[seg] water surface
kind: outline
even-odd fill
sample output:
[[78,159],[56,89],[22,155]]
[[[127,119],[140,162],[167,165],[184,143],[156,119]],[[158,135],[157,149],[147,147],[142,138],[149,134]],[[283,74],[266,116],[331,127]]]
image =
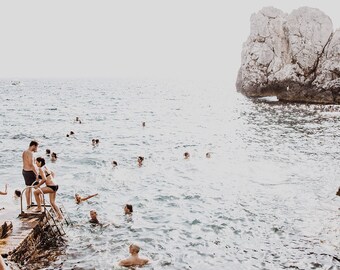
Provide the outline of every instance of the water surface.
[[[326,112],[330,106],[295,104],[282,104],[278,102],[252,101],[217,83],[122,80],[25,80],[15,87],[7,80],[0,81],[0,123],[0,187],[9,182],[11,192],[24,186],[21,171],[21,153],[33,138],[40,142],[40,149],[36,156],[43,155],[46,147],[58,153],[58,162],[46,164],[56,172],[56,179],[60,187],[56,201],[65,206],[76,225],[68,230],[68,246],[45,253],[54,256],[53,262],[41,259],[35,261],[26,269],[112,269],[117,261],[127,256],[129,243],[138,243],[141,247],[141,255],[151,258],[153,263],[144,269],[336,269],[340,268],[339,199],[335,195],[339,182],[340,138],[340,107],[332,106],[336,112]],[[96,209],[100,220],[109,225],[104,228],[93,228],[88,223],[90,209]],[[79,206],[75,204],[73,198],[75,192],[86,195],[99,192],[100,196]],[[131,220],[123,215],[124,203],[132,203],[135,211]],[[139,155],[145,156],[145,165],[139,169],[136,160]],[[100,140],[99,146],[94,148],[91,144],[93,137]],[[191,160],[182,160],[185,151],[191,152]],[[112,169],[111,160],[118,161],[118,168]],[[75,116],[81,117],[82,125],[74,122]],[[75,137],[65,137],[71,130],[75,132]],[[204,158],[207,151],[212,153],[211,159]],[[141,127],[144,120],[147,127]]]

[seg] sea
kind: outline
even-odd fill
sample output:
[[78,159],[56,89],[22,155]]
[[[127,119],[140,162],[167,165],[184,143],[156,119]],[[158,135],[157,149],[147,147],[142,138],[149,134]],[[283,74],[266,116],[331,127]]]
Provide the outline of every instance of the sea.
[[[0,196],[0,202],[11,201],[14,189],[24,189],[21,154],[33,139],[40,143],[35,157],[46,157],[47,167],[55,172],[55,181],[59,186],[56,203],[65,208],[74,225],[66,227],[65,244],[39,250],[39,255],[23,265],[10,264],[16,269],[121,269],[116,263],[129,255],[129,245],[133,243],[140,246],[140,256],[149,258],[151,263],[142,269],[215,269],[340,269],[340,197],[336,196],[340,183],[340,106],[311,104],[283,103],[273,98],[249,99],[236,92],[235,88],[216,81],[125,79],[26,79],[16,82],[4,78],[0,82],[0,191],[8,184],[9,196]],[[89,225],[89,210],[97,210],[99,221],[105,226]],[[78,205],[74,199],[75,192],[85,196],[98,193],[96,197]],[[123,209],[126,203],[133,205],[133,216],[125,216]],[[47,148],[58,155],[57,161],[52,163],[45,153]],[[141,168],[137,163],[138,155],[145,158]],[[99,145],[92,146],[91,139],[99,139]],[[190,159],[184,159],[184,152],[190,152]],[[111,165],[114,160],[119,164],[116,168]],[[205,158],[208,151],[212,157]],[[19,214],[20,206],[15,203]],[[66,137],[73,130],[74,135]],[[82,123],[75,121],[78,116]]]

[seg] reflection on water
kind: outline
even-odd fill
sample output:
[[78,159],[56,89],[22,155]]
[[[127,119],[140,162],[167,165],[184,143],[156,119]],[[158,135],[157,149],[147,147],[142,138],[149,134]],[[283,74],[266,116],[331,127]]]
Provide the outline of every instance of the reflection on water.
[[[17,86],[11,86],[9,81],[1,81],[0,94],[2,105],[0,112],[2,127],[0,137],[0,164],[1,184],[8,181],[11,191],[23,184],[21,173],[21,152],[33,138],[38,139],[42,145],[38,154],[43,155],[46,147],[58,153],[59,161],[47,164],[55,171],[60,190],[56,201],[63,203],[76,225],[68,229],[67,247],[48,251],[49,256],[57,256],[48,266],[38,259],[27,268],[34,269],[116,269],[115,263],[128,255],[128,245],[133,242],[141,244],[141,255],[151,258],[154,262],[144,269],[325,269],[340,267],[339,199],[334,196],[339,183],[340,135],[340,107],[297,104],[285,104],[248,99],[214,83],[208,84],[132,81],[48,81],[28,80]],[[108,226],[92,228],[88,223],[90,209],[96,209],[100,220]],[[86,195],[99,192],[99,196],[77,206],[72,198],[75,192]],[[134,214],[130,220],[123,215],[124,203],[134,204]],[[138,155],[145,156],[144,167],[137,167]],[[100,139],[99,147],[91,147],[92,138]],[[187,150],[191,155],[190,160],[183,160],[183,154]],[[75,116],[81,117],[82,125],[74,122]],[[72,129],[75,133],[75,137],[65,138]],[[119,163],[114,170],[111,165],[113,159]],[[205,152],[211,152],[211,159],[205,159]],[[141,127],[144,120],[147,127]]]

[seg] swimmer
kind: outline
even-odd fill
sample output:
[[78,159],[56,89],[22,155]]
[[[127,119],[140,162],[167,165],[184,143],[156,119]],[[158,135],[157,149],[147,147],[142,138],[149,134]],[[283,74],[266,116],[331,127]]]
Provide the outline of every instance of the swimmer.
[[131,255],[130,257],[120,261],[119,264],[119,266],[131,267],[132,266],[144,266],[144,265],[149,263],[149,259],[145,259],[139,258],[138,254],[140,250],[140,247],[134,244],[133,244],[129,246],[129,252]]
[[90,212],[90,216],[92,218],[88,221],[92,224],[100,224],[97,218],[97,212],[95,210],[91,210]]
[[143,165],[144,157],[140,156],[139,156],[137,160],[139,168],[140,167]]
[[5,184],[5,191],[4,192],[0,191],[0,195],[7,195],[7,186],[9,185]]
[[112,164],[113,168],[117,167],[118,165],[119,164],[115,161],[112,161]]
[[51,151],[50,149],[46,149],[46,156],[50,157]]
[[95,142],[96,145],[100,144],[99,143],[99,139],[96,139]]
[[124,211],[125,215],[131,215],[133,212],[133,206],[130,204],[126,204],[124,208]]
[[51,157],[51,161],[54,162],[57,160],[57,154],[54,152],[52,152]]
[[146,125],[146,123],[144,122],[142,122],[142,126],[145,127]]
[[17,189],[18,190],[15,190],[14,194],[14,198],[17,199],[21,197],[21,191]]
[[95,146],[96,144],[96,140],[94,139],[92,139],[92,145]]
[[340,196],[340,186],[336,194],[338,196]]
[[69,137],[71,135],[67,134],[66,137]]
[[75,200],[77,204],[79,204],[84,201],[88,201],[87,200],[98,195],[98,193],[82,198],[79,194],[75,194]]
[[189,159],[190,157],[190,156],[189,152],[185,152],[184,155],[184,159]]
[[211,158],[211,155],[208,151],[206,154],[206,158]]

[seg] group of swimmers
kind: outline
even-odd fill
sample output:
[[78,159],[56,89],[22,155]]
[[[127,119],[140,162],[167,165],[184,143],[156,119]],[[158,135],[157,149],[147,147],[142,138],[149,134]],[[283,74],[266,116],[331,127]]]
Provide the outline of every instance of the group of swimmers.
[[46,155],[48,158],[49,156],[52,162],[58,161],[57,160],[57,154],[54,152],[52,152],[52,154],[50,149],[46,149]]
[[[38,207],[32,210],[35,212],[41,212],[43,200],[42,194],[49,194],[50,202],[51,206],[55,212],[58,221],[63,221],[63,216],[55,202],[57,193],[59,187],[54,178],[54,172],[47,167],[45,159],[41,157],[34,159],[33,155],[38,149],[39,145],[37,141],[31,141],[27,150],[24,151],[22,155],[23,165],[22,173],[25,181],[26,189],[25,195],[26,195],[27,210],[32,206],[31,196],[33,187],[34,189],[33,193]],[[139,258],[140,246],[133,244],[129,246],[130,257],[119,262],[119,266],[142,266],[150,261],[147,259]],[[90,210],[90,218],[89,222],[94,225],[102,225],[99,221],[95,210]],[[88,200],[98,195],[98,193],[84,197],[82,197],[78,194],[75,194],[75,202],[78,204]],[[124,213],[130,216],[133,212],[133,206],[130,204],[126,204],[124,208]],[[143,166],[144,157],[140,156],[137,158],[138,166]],[[51,151],[46,148],[46,155],[51,157]],[[97,145],[99,143],[99,139],[93,139],[92,142]],[[119,164],[115,161],[111,162],[115,167]],[[6,185],[4,194],[7,193],[7,185]],[[55,160],[52,155],[51,161],[55,161]],[[69,134],[73,135],[74,131]]]

